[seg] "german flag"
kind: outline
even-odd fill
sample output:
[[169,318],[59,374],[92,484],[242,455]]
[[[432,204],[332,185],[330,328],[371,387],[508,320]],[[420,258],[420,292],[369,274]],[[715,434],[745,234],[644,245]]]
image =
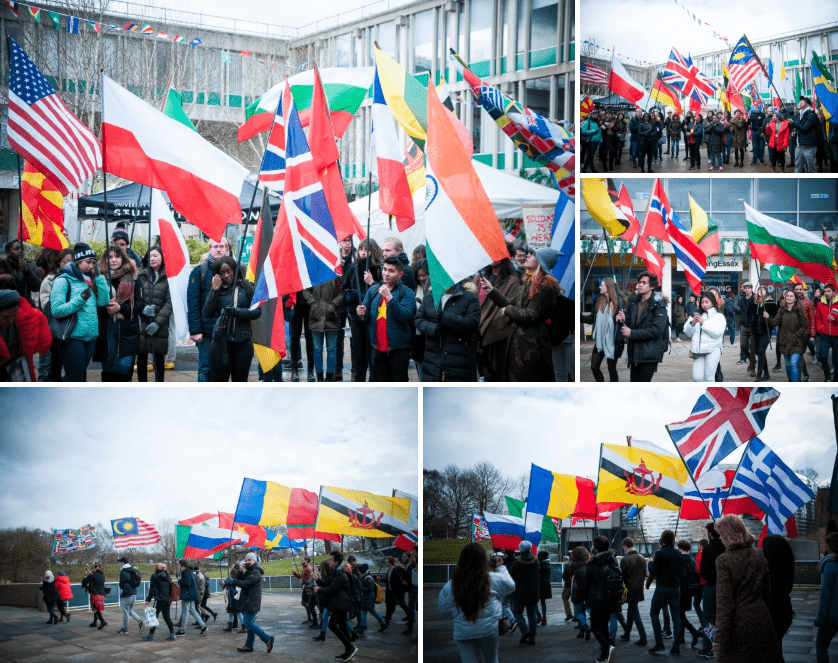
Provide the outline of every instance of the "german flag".
[[653,452],[644,448],[602,444],[597,498],[597,502],[611,502],[649,506],[666,510],[679,510],[684,492],[683,485],[689,477],[686,468],[679,458]]
[[22,201],[23,241],[59,251],[69,247],[68,241],[63,233],[64,227],[64,218],[63,209],[64,197],[57,187],[30,163],[26,161],[21,183]]
[[316,528],[318,532],[374,538],[386,538],[410,533],[410,498],[387,497],[356,490],[328,487],[321,487]]
[[663,82],[661,74],[658,74],[650,94],[650,98],[672,108],[681,115],[683,110],[678,99],[678,93],[670,86]]

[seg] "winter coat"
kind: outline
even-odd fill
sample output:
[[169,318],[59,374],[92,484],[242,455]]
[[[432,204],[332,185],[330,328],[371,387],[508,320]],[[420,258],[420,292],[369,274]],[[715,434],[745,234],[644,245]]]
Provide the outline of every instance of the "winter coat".
[[119,583],[120,593],[120,597],[124,598],[137,595],[137,588],[132,587],[130,582],[132,566],[128,564],[124,564],[120,571]]
[[635,295],[630,298],[626,313],[625,325],[631,329],[631,334],[628,338],[627,349],[627,357],[629,366],[641,363],[656,363],[662,361],[665,350],[665,342],[664,337],[667,321],[667,310],[663,302],[652,295],[649,299],[646,307],[640,320],[635,320],[641,296]]
[[151,575],[149,582],[149,590],[146,598],[146,602],[150,602],[155,599],[159,602],[168,602],[171,600],[170,589],[171,578],[166,570],[160,570]]
[[582,124],[581,130],[582,142],[588,142],[592,144],[597,144],[602,142],[602,136],[600,127],[598,123],[588,117]]
[[741,328],[749,330],[750,328],[750,323],[747,314],[748,307],[753,298],[753,293],[750,298],[746,298],[744,291],[738,294],[735,300],[736,302],[736,310],[740,317],[739,322]]
[[195,602],[199,599],[196,580],[192,572],[188,569],[184,569],[178,582],[180,589],[180,601]]
[[206,576],[199,571],[196,571],[194,575],[195,575],[198,597],[198,601],[202,600],[206,590],[207,581]]
[[717,582],[715,635],[714,645],[719,647],[716,657],[719,663],[738,663],[742,661],[758,661],[762,663],[782,663],[783,655],[768,610],[767,601],[769,597],[769,568],[762,551],[749,545],[732,545],[716,559]]
[[433,292],[426,293],[416,319],[416,328],[426,339],[422,370],[422,381],[432,382],[447,381],[477,381],[477,366],[476,333],[480,324],[481,308],[477,296],[457,285],[455,290],[440,307],[434,307]]
[[[358,321],[358,317],[356,311],[357,306],[362,303],[365,295],[369,288],[365,282],[363,276],[366,269],[366,261],[360,261],[360,266],[353,263],[349,263],[341,281],[340,289],[342,294],[344,304],[349,318],[354,321]],[[370,264],[369,270],[373,280],[373,283],[380,282],[380,267]],[[356,280],[356,271],[359,273]]]
[[233,585],[241,588],[239,600],[239,610],[244,613],[247,612],[258,612],[261,608],[261,581],[264,571],[260,566],[254,564],[247,568],[243,575],[239,578],[235,579],[227,579]]
[[816,114],[810,107],[798,117],[798,119],[789,119],[789,128],[797,131],[797,144],[801,147],[810,147],[817,146],[818,135],[820,132],[820,123]]
[[335,278],[302,291],[303,297],[310,307],[309,316],[309,327],[312,332],[338,331],[340,327],[340,308],[343,302],[343,298],[340,292],[339,279]]
[[511,576],[515,583],[515,592],[513,596],[513,602],[517,605],[532,605],[538,603],[540,596],[540,564],[538,560],[530,551],[521,553],[512,564],[509,570]]
[[[773,326],[773,320],[778,311],[778,307],[776,303],[770,299],[759,305],[755,303],[756,298],[754,296],[749,302],[746,313],[752,333],[756,335],[769,333]],[[766,319],[763,315],[764,312],[770,316]]]
[[60,599],[65,602],[71,600],[73,596],[70,580],[68,576],[55,576],[55,585]]
[[[140,353],[167,355],[168,349],[168,333],[169,325],[174,323],[172,316],[173,310],[167,275],[162,269],[156,273],[152,270],[150,282],[148,270],[141,270],[137,281],[140,288],[140,297],[145,304],[155,306],[155,314],[153,318],[144,315],[141,310],[139,311],[140,321]],[[149,337],[146,330],[148,325],[154,322],[160,326],[153,337]]]
[[56,584],[55,581],[51,581],[43,580],[40,589],[43,594],[44,604],[53,605],[59,602],[60,598],[56,588]]
[[585,602],[590,608],[595,609],[602,608],[604,609],[613,608],[615,604],[614,600],[602,600],[598,596],[605,568],[611,567],[619,572],[619,566],[613,552],[609,550],[596,554],[587,565],[587,569],[580,584],[579,591],[580,595],[585,598]]
[[373,577],[367,572],[360,578],[359,585],[361,600],[360,607],[361,611],[375,609],[376,583]]
[[7,347],[5,340],[0,336],[0,363],[14,357],[26,357],[26,361],[29,368],[30,378],[33,382],[37,381],[37,373],[34,366],[34,354],[40,354],[49,352],[52,342],[52,337],[46,318],[43,313],[31,306],[28,300],[21,297],[18,312],[14,321],[14,332],[11,340],[12,348]]
[[344,562],[330,570],[328,578],[325,580],[320,579],[315,582],[320,586],[317,594],[326,599],[326,606],[331,612],[349,610],[352,605],[352,596],[348,565]]
[[689,554],[685,554],[679,551],[682,558],[682,565],[683,569],[680,588],[681,593],[680,600],[682,606],[685,606],[685,611],[688,611],[692,599],[697,593],[702,591],[701,587],[695,589],[690,587],[691,578],[694,578],[693,573],[697,573],[696,562]]
[[[145,305],[142,295],[142,289],[137,281],[134,281],[134,300],[127,300],[121,304],[119,312],[113,315],[109,314],[104,306],[98,309],[99,321],[99,336],[97,340],[97,355],[105,360],[108,356],[108,343],[107,338],[109,329],[115,326],[117,330],[117,357],[136,356],[140,351],[140,313]],[[117,281],[110,289],[110,298],[115,298],[119,282]]]
[[724,315],[726,320],[730,325],[735,326],[737,309],[735,299],[729,298],[725,300],[724,307]]
[[575,604],[584,604],[587,596],[581,591],[584,584],[584,579],[587,573],[587,567],[589,560],[586,560],[581,562],[577,561],[572,562],[574,569],[573,571],[571,595],[571,602]]
[[415,292],[416,286],[415,276],[408,257],[406,253],[401,253],[397,255],[401,263],[403,272],[400,283],[404,285],[411,290]]
[[695,313],[698,309],[698,304],[693,301],[688,301],[684,307],[685,319],[693,317]]
[[766,141],[769,148],[782,151],[786,150],[789,146],[790,129],[788,121],[784,120],[779,122],[775,120],[768,123],[765,130]]
[[[500,314],[500,307],[487,295],[483,300],[481,306],[481,317],[479,331],[481,345],[485,347],[504,340],[508,340],[514,331],[515,326],[509,317]],[[497,276],[492,283],[508,301],[514,299],[521,287],[521,282],[517,275],[513,274],[508,276],[504,281],[498,283]],[[488,275],[484,274],[487,279],[492,279],[490,271]]]
[[747,121],[743,118],[738,119],[734,118],[729,124],[732,141],[731,147],[734,149],[745,149],[748,145],[747,135],[748,125]]
[[43,278],[39,291],[39,306],[42,311],[46,310],[48,305],[54,279],[57,274],[48,274]]
[[[832,309],[838,310],[838,297],[834,297],[831,303],[823,295],[820,300],[820,305],[816,307],[816,330],[818,334],[824,334],[828,336],[838,336],[838,314],[832,314]],[[831,321],[829,319],[830,314],[835,319]]]
[[688,127],[688,143],[695,145],[699,145],[702,143],[704,136],[704,128],[702,123],[694,120]]
[[[390,350],[412,348],[413,334],[412,323],[416,306],[414,290],[399,282],[391,291],[392,298],[386,305],[387,316],[386,325],[388,340],[388,346]],[[363,304],[366,308],[365,320],[368,324],[368,329],[372,347],[377,349],[376,326],[377,311],[383,298],[379,293],[380,284],[374,284],[367,292],[364,298]]]
[[187,291],[187,315],[190,335],[201,334],[205,336],[204,340],[210,340],[217,316],[207,318],[203,314],[203,307],[211,289],[212,269],[214,258],[210,255],[207,261],[196,267],[190,273]]
[[691,345],[690,350],[695,354],[707,354],[722,346],[727,323],[725,316],[713,308],[702,314],[702,324],[694,326],[692,317],[687,321],[684,328],[684,333],[691,338]]
[[615,120],[614,125],[614,130],[616,142],[616,146],[620,146],[624,144],[625,138],[627,131],[628,126],[625,120]]
[[552,588],[551,584],[552,566],[548,559],[539,560],[540,592],[540,599],[552,599]]
[[780,306],[779,310],[773,321],[774,326],[778,327],[777,334],[777,344],[781,355],[802,354],[807,344],[804,340],[808,330],[808,324],[803,305],[797,300],[790,311],[784,304]]
[[647,562],[643,555],[633,548],[626,553],[620,562],[620,569],[623,576],[624,584],[627,590],[627,603],[636,603],[644,600],[644,585],[647,572]]
[[830,623],[838,623],[838,554],[833,552],[821,559],[817,565],[817,569],[821,576],[821,583],[818,610],[814,623],[815,626],[821,626]]
[[723,137],[726,132],[726,130],[723,123],[715,121],[713,122],[705,122],[704,131],[704,139],[707,144],[709,151],[713,153],[721,153],[724,148]]
[[702,558],[699,572],[702,579],[704,579],[706,584],[711,586],[715,586],[717,582],[716,561],[720,555],[724,553],[726,549],[724,545],[720,539],[711,539],[707,545],[705,545],[701,552]]
[[82,587],[88,591],[93,596],[104,596],[105,592],[105,577],[102,571],[94,571],[84,578],[82,582]]
[[530,285],[526,280],[521,289],[512,300],[507,299],[498,289],[493,288],[487,295],[498,307],[505,307],[504,316],[508,317],[516,326],[507,343],[508,362],[506,380],[516,382],[551,382],[555,380],[552,358],[552,348],[546,323],[555,310],[558,300],[558,292],[552,283],[544,283],[530,299],[529,297]]
[[[98,294],[93,293],[92,289],[89,297],[85,300],[81,296],[89,287],[85,281],[83,274],[74,263],[70,263],[55,277],[50,297],[51,314],[56,318],[63,318],[78,313],[77,322],[70,338],[85,341],[94,340],[98,335],[98,321],[97,306],[105,306],[109,300],[109,293],[105,277],[100,274],[92,277],[96,285]],[[68,290],[70,297],[67,302]]]
[[498,622],[503,616],[503,609],[502,604],[504,599],[515,592],[515,584],[505,566],[501,566],[494,571],[489,573],[490,591],[489,598],[485,606],[481,608],[475,621],[469,621],[454,601],[452,590],[452,582],[448,581],[441,591],[438,600],[438,607],[442,616],[453,621],[453,636],[455,640],[470,640],[490,636],[498,633]]
[[680,140],[680,136],[682,125],[682,121],[680,117],[674,116],[669,120],[669,124],[667,128],[667,133],[668,137],[676,140]]
[[655,554],[654,558],[649,566],[649,573],[655,577],[656,587],[680,588],[681,584],[681,579],[684,572],[683,563],[683,555],[672,545],[662,546]]
[[639,133],[641,144],[651,148],[656,143],[660,133],[659,127],[655,123],[651,122],[641,122],[639,129]]
[[[219,318],[226,309],[234,306],[235,300],[236,314],[235,319],[228,316],[226,327],[213,330],[213,341],[237,343],[247,343],[252,341],[251,321],[259,318],[262,313],[262,308],[250,309],[254,288],[252,282],[240,280],[235,289],[232,285],[226,287],[222,285],[218,290],[211,290],[204,305],[203,314],[204,318],[216,317],[216,327]],[[239,296],[234,295],[237,289]]]

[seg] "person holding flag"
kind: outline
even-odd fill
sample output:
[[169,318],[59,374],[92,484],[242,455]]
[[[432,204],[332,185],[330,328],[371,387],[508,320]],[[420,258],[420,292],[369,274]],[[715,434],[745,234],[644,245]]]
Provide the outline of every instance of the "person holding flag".
[[796,119],[790,118],[789,127],[795,134],[796,155],[794,155],[795,173],[812,173],[816,172],[815,158],[817,149],[817,141],[820,130],[819,121],[812,107],[811,99],[801,96],[798,106],[799,114]]
[[693,369],[692,373],[694,382],[714,382],[717,368],[721,359],[722,347],[727,324],[725,317],[718,309],[719,303],[714,295],[708,291],[703,293],[699,301],[699,309],[686,323],[684,332],[691,340],[691,354],[693,358]]
[[657,365],[663,360],[667,342],[665,338],[668,321],[666,306],[654,296],[654,290],[658,284],[658,277],[650,272],[644,271],[638,275],[635,295],[630,298],[627,310],[621,310],[617,313],[616,320],[627,345],[627,357],[630,370],[630,382],[651,382],[657,369]]

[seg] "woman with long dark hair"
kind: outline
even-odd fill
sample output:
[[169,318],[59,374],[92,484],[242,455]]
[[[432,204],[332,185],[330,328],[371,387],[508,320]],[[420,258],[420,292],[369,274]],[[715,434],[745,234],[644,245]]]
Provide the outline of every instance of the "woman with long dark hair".
[[168,281],[161,246],[150,247],[143,261],[143,267],[137,279],[140,287],[139,295],[145,305],[140,312],[140,345],[137,360],[138,382],[148,382],[148,356],[153,355],[155,382],[163,382],[165,375],[165,356],[168,351],[168,329],[173,311]]
[[694,382],[714,382],[717,368],[721,358],[723,339],[727,324],[724,315],[718,311],[719,301],[710,291],[705,291],[699,299],[699,309],[687,322],[684,330],[686,335],[691,338],[691,351],[694,363],[692,373]]
[[767,536],[763,541],[762,550],[765,558],[768,563],[770,578],[770,596],[768,600],[768,608],[777,638],[781,646],[783,638],[790,627],[794,616],[790,596],[794,584],[795,562],[794,554],[788,541],[785,537],[776,534]]
[[790,382],[799,382],[800,371],[799,364],[805,345],[804,339],[808,331],[808,322],[803,304],[796,297],[795,293],[791,290],[786,290],[783,295],[783,300],[773,321],[774,326],[778,327],[777,336],[778,351],[784,357],[787,374]]
[[589,315],[582,315],[580,320],[584,323],[593,325],[594,348],[591,356],[591,370],[597,382],[604,382],[604,378],[601,368],[602,361],[606,359],[610,382],[615,382],[619,381],[616,365],[618,359],[615,353],[615,319],[619,306],[619,297],[616,290],[615,280],[611,277],[605,277],[600,284],[599,295],[594,311]]
[[441,614],[454,622],[454,639],[464,663],[480,660],[481,652],[484,663],[498,663],[498,622],[503,617],[502,600],[515,592],[515,586],[501,558],[491,558],[495,568],[491,572],[486,551],[479,543],[471,543],[462,550],[451,580],[445,585],[440,593],[438,604]]
[[[380,281],[380,267],[383,253],[376,240],[368,239],[360,243],[353,259],[348,265],[341,283],[341,288],[350,323],[351,336],[354,341],[353,345],[355,373],[353,381],[366,382],[367,371],[369,368],[370,382],[376,381],[372,360],[372,348],[366,322],[358,317],[356,307],[363,302],[367,291],[372,284]],[[369,250],[369,269],[367,272],[367,262]]]
[[771,336],[771,331],[773,327],[773,320],[778,310],[777,304],[770,298],[766,288],[760,286],[749,302],[746,313],[754,340],[757,357],[757,363],[755,381],[769,380],[770,376],[767,363],[766,352]]

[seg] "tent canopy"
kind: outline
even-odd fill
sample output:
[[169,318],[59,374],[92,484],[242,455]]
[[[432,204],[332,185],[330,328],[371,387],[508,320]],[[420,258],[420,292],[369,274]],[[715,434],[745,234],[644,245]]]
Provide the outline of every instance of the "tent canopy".
[[[557,189],[540,185],[491,167],[473,159],[472,163],[484,189],[489,198],[498,220],[510,218],[523,218],[523,205],[555,205],[560,194]],[[399,236],[409,256],[414,247],[425,244],[425,189],[421,188],[413,194],[413,200],[416,223],[404,232],[399,234],[394,220],[391,227],[387,214],[380,211],[377,191],[368,196],[350,203],[350,208],[361,224],[366,229],[368,205],[371,209],[370,218],[370,235],[380,246],[387,237]]]

